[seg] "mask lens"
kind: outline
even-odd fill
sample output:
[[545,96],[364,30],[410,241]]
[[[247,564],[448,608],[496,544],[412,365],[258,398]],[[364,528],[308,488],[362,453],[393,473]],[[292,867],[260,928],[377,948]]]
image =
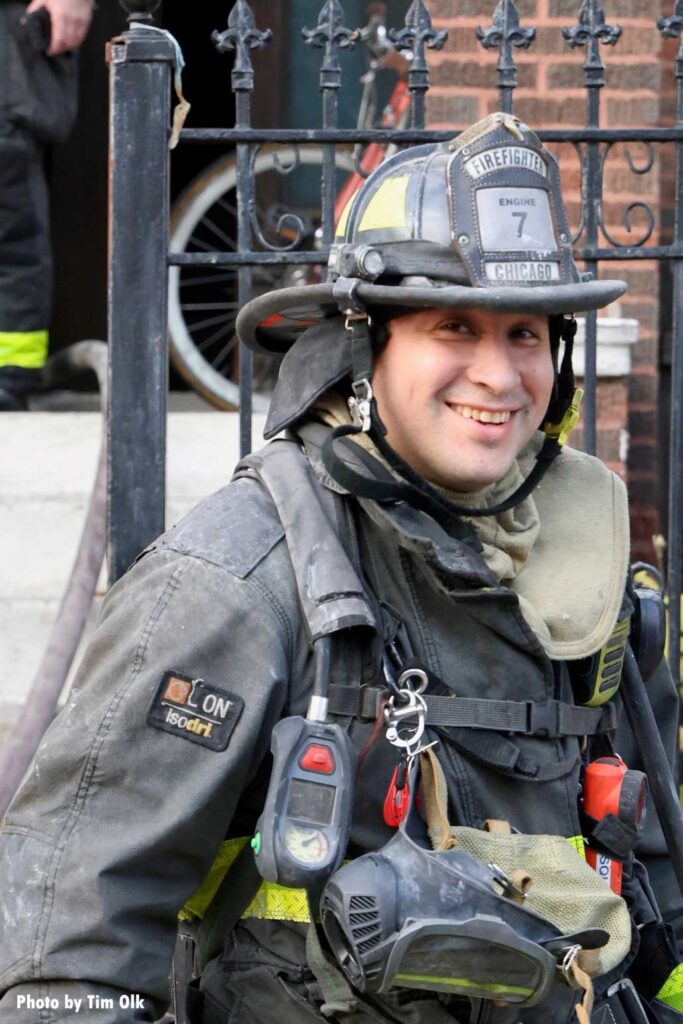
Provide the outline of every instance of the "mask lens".
[[506,945],[495,945],[452,935],[430,934],[415,938],[408,948],[394,977],[395,984],[407,987],[448,992],[478,998],[499,999],[512,1003],[526,1002],[532,997],[543,981],[543,969],[541,964]]

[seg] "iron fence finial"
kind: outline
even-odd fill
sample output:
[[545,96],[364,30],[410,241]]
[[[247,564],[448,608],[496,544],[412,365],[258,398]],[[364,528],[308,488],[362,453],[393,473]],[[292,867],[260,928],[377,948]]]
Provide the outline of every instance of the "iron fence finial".
[[236,55],[231,77],[233,91],[250,92],[253,88],[253,71],[249,51],[265,47],[272,38],[272,32],[269,28],[261,32],[256,26],[254,15],[247,0],[236,0],[228,19],[228,29],[221,31],[216,30],[210,35],[214,44],[221,54],[234,49]]
[[161,0],[119,0],[120,6],[126,11],[128,23],[131,27],[134,23],[150,24],[154,24],[154,13],[160,5]]
[[664,37],[674,38],[683,34],[683,0],[675,0],[673,14],[669,17],[660,16],[657,20],[657,27]]
[[583,0],[576,26],[562,28],[563,36],[571,48],[586,47],[586,59],[584,66],[587,87],[598,88],[605,84],[604,73],[604,66],[601,59],[599,45],[601,41],[605,45],[616,45],[622,34],[621,25],[607,25],[601,0]]
[[339,89],[341,81],[341,69],[337,54],[339,48],[352,48],[359,37],[359,32],[351,30],[344,26],[344,12],[338,0],[325,0],[318,17],[316,29],[302,28],[301,33],[307,45],[326,49],[320,75],[320,89]]
[[434,30],[431,19],[423,0],[413,0],[405,16],[405,27],[399,30],[390,29],[388,35],[397,50],[408,50],[412,52],[408,80],[408,88],[412,95],[413,103],[411,122],[414,127],[424,127],[424,96],[429,87],[428,77],[429,73],[425,55],[425,44],[429,49],[441,50],[448,36],[447,30]]
[[484,49],[499,49],[499,58],[497,68],[497,87],[500,91],[501,109],[510,114],[512,107],[512,90],[517,86],[517,71],[513,56],[512,48],[528,49],[536,36],[536,29],[532,27],[522,28],[520,24],[520,16],[514,0],[499,0],[492,17],[492,24],[484,30],[481,26],[476,28],[476,36]]
[[[657,26],[662,35],[666,38],[674,38],[679,37],[679,48],[675,65],[675,76],[680,81],[683,77],[683,0],[675,0],[674,8],[672,16],[668,17],[659,17],[657,20]],[[682,119],[679,111],[679,121]]]

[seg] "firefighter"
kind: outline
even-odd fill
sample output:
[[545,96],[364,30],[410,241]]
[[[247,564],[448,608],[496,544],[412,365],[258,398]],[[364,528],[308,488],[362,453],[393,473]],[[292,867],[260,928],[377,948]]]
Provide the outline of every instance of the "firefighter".
[[64,140],[71,130],[77,109],[77,50],[86,35],[92,16],[93,0],[32,0],[28,5],[17,0],[1,0],[0,5],[0,33],[3,70],[0,89],[0,411],[21,411],[27,409],[29,395],[41,389],[41,371],[47,357],[52,300],[52,260],[49,224],[49,197],[44,165],[47,147]]
[[[662,834],[638,773],[638,743],[620,711],[619,681],[636,595],[627,583],[629,539],[625,487],[598,460],[565,446],[579,404],[570,365],[575,311],[604,307],[624,292],[623,282],[594,280],[574,267],[556,163],[530,129],[511,115],[496,113],[445,144],[411,148],[387,160],[362,186],[339,222],[326,284],[286,289],[254,299],[240,313],[237,330],[255,351],[285,354],[264,433],[272,442],[239,463],[233,480],[152,545],[110,592],[66,705],[48,732],[4,824],[0,862],[2,1019],[10,1024],[45,1018],[107,1024],[156,1019],[166,1009],[178,915],[182,921],[174,969],[177,1018],[197,1024],[256,1021],[433,1024],[542,1024],[594,1021],[681,1020],[681,981],[673,929],[681,907]],[[272,730],[322,707],[348,740],[357,766],[338,775],[330,749],[291,765],[323,774],[282,811],[295,820],[284,848],[303,874],[326,856],[329,790],[352,795],[352,826],[323,892],[259,879],[281,776],[270,788]],[[643,668],[666,748],[674,759],[678,698],[660,653]],[[588,816],[581,795],[592,763],[614,763],[630,807]],[[618,894],[585,861],[585,842],[622,866]],[[352,883],[364,906],[354,924],[345,901]],[[525,863],[494,866],[487,842]],[[395,710],[408,707],[419,726],[409,738]],[[426,817],[436,850],[420,830]]]

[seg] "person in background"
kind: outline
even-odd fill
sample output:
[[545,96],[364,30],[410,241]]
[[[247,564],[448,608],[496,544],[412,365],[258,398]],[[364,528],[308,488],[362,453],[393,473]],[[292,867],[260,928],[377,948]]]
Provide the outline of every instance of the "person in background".
[[77,52],[90,26],[93,10],[92,0],[34,0],[29,4],[0,0],[0,215],[0,411],[20,411],[28,408],[28,396],[41,387],[41,371],[47,357],[52,303],[52,261],[49,215],[49,197],[45,169],[46,149],[51,145],[65,140],[74,124],[78,103]]

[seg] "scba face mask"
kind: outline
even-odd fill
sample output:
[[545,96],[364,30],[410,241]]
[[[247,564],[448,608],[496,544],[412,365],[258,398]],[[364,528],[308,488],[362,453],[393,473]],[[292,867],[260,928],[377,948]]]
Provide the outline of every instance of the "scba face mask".
[[567,936],[542,916],[522,906],[523,894],[504,872],[458,848],[436,851],[429,848],[426,826],[413,807],[397,832],[382,850],[362,856],[338,870],[327,883],[320,901],[321,924],[331,949],[350,983],[362,993],[386,993],[395,988],[420,989],[531,1007],[546,998],[555,982],[564,980],[573,988],[578,988],[575,967],[580,950],[601,948],[610,936],[602,929],[592,928]]

